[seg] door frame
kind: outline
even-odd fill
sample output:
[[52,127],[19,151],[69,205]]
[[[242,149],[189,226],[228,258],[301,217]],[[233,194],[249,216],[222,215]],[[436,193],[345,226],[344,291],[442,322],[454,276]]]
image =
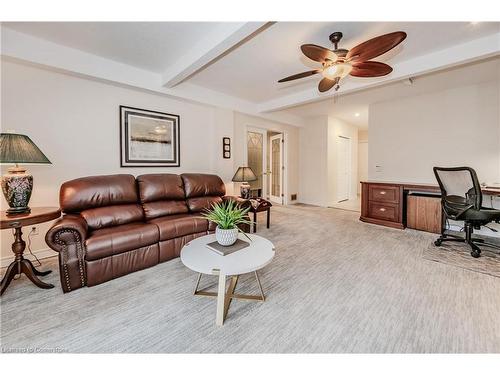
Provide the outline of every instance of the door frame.
[[343,201],[352,199],[351,195],[352,183],[352,138],[341,135],[337,135],[337,143],[340,138],[348,141],[347,154],[348,175],[347,180],[347,199],[339,199],[339,168],[338,169],[339,163],[339,147],[338,142],[336,146],[337,152],[336,159],[337,157],[336,176],[336,195],[335,200],[336,198],[336,204]]
[[[283,147],[284,149],[284,140],[283,133],[279,133],[274,135],[270,137],[270,152],[268,156],[269,158],[269,163],[271,171],[271,177],[269,180],[269,199],[273,202],[283,204],[284,198],[284,185],[283,187],[284,179],[284,158],[283,156],[284,152]],[[272,153],[272,145],[273,139],[279,139],[280,141],[280,189],[279,196],[272,196],[272,166],[273,162]]]
[[[357,164],[358,169],[357,186],[358,186],[357,191],[357,195],[360,196],[361,194],[361,187],[360,168],[360,162],[359,153],[361,148],[360,145],[362,144],[366,144],[367,146],[368,147],[368,140],[358,140],[358,166]],[[366,170],[368,173],[368,169],[369,161],[367,161]],[[367,149],[367,160],[368,158],[368,148]],[[368,174],[367,172],[366,179],[368,179]]]
[[[283,137],[282,158],[283,156],[282,164],[284,167],[282,177],[283,204],[288,205],[288,162],[287,164],[288,156],[288,131],[264,127],[261,127],[256,124],[247,124],[243,127],[244,133],[243,132],[244,142],[244,156],[243,160],[246,166],[248,163],[247,134],[248,131],[265,133],[265,153],[267,158],[267,131],[281,133]],[[268,199],[269,181],[266,174],[263,180],[263,190],[262,194],[264,198]],[[267,172],[267,159],[263,159],[263,170]]]

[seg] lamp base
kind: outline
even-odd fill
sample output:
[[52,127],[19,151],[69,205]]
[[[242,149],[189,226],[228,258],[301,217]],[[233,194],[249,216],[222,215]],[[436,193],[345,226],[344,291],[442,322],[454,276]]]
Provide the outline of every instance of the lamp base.
[[13,216],[23,214],[30,213],[31,211],[30,207],[20,207],[16,208],[10,208],[6,210],[6,215],[9,216]]
[[33,175],[26,173],[25,169],[17,167],[15,168],[9,168],[7,174],[2,177],[1,185],[4,196],[10,208],[6,212],[7,215],[16,215],[30,212],[31,211],[28,205],[33,189]]
[[243,182],[240,187],[240,197],[245,199],[249,199],[250,197],[250,184],[247,182]]

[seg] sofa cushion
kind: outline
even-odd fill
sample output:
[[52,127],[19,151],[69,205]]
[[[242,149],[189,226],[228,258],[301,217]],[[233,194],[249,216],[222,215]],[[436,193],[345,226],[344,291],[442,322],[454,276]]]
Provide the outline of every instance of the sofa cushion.
[[185,199],[185,195],[183,186],[183,182],[180,176],[173,174],[148,174],[137,177],[139,191],[139,195],[144,211],[146,219],[152,219],[160,216],[187,213],[188,209]]
[[183,174],[181,176],[183,181],[187,200],[187,204],[190,212],[195,212],[197,213],[204,210],[210,209],[213,204],[223,202],[221,197],[225,195],[225,185],[219,176],[208,174]]
[[203,197],[191,198],[187,200],[187,202],[189,209],[192,213],[198,213],[211,209],[212,205],[216,203],[220,203],[223,201],[221,197],[217,196],[209,196],[207,197]]
[[215,175],[207,174],[192,174],[186,173],[181,175],[184,185],[185,194],[186,198],[190,198],[208,196],[217,196],[221,197],[225,195],[225,186],[222,180],[219,176]]
[[179,237],[195,233],[206,232],[208,229],[208,221],[196,215],[190,214],[180,214],[176,215],[172,215],[158,218],[149,221],[149,223],[157,225],[159,230],[160,241],[162,241]]
[[132,175],[119,174],[117,175],[110,175],[86,177],[76,179],[63,183],[60,190],[60,205],[63,212],[68,213],[80,212],[87,209],[108,206],[125,204],[138,203],[138,198],[135,179]]
[[128,251],[151,245],[159,241],[159,231],[156,225],[145,223],[131,223],[97,230],[92,232],[85,242],[86,248],[86,259],[91,261],[122,253]]
[[144,216],[142,208],[139,204],[131,204],[127,205],[118,205],[95,208],[84,210],[79,214],[86,220],[88,226],[91,230],[95,230],[112,226],[116,226],[143,220]]

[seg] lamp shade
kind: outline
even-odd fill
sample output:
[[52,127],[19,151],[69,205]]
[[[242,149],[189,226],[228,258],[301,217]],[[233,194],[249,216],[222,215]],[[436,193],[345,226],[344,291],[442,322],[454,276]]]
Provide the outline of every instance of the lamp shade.
[[254,181],[258,179],[250,167],[239,167],[232,179],[233,182],[245,182]]
[[37,146],[33,142],[28,136],[20,134],[6,133],[0,133],[0,163],[29,163],[52,164],[49,160]]

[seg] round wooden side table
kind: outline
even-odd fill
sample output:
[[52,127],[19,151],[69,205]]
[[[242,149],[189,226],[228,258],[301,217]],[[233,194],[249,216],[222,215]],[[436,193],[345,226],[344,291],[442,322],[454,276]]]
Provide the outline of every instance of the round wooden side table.
[[14,237],[15,239],[12,245],[12,250],[15,255],[15,259],[9,266],[1,282],[1,290],[0,295],[2,295],[5,291],[14,277],[23,273],[37,286],[41,288],[49,289],[55,286],[44,282],[37,277],[47,275],[52,271],[41,271],[37,270],[29,259],[25,259],[23,255],[26,245],[25,241],[22,238],[22,227],[49,221],[59,218],[61,214],[60,208],[55,207],[36,207],[31,209],[30,213],[15,215],[6,215],[6,211],[0,211],[0,229],[15,229]]

